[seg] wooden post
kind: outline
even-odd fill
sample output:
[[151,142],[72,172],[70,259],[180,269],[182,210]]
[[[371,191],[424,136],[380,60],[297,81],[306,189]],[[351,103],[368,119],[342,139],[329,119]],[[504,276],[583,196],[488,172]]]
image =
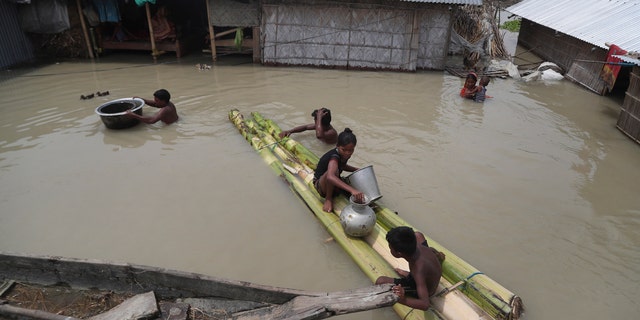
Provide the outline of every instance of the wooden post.
[[252,48],[253,54],[253,62],[256,63],[260,63],[261,61],[261,56],[262,54],[260,48],[261,48],[260,43],[261,43],[260,32],[260,27],[258,27],[254,26],[253,28],[252,26],[252,36],[253,44]]
[[409,51],[409,55],[407,63],[407,70],[415,71],[417,68],[417,60],[413,60],[413,56],[412,53],[415,52],[416,58],[418,57],[419,49],[419,39],[420,31],[418,10],[414,10],[412,26],[410,45]]
[[83,14],[80,0],[76,0],[76,3],[82,28],[83,29],[83,33],[89,56],[92,59],[94,59],[94,55],[92,47],[89,38],[86,25]]
[[149,34],[152,47],[152,55],[155,61],[156,58],[157,60],[158,52],[156,48],[155,38],[151,19],[150,7],[148,2],[145,2],[145,6],[148,24]]
[[205,0],[207,12],[208,25],[209,29],[210,44],[212,57],[212,61],[216,63],[217,57],[215,42],[215,38],[214,31],[210,16],[210,9],[209,0]]

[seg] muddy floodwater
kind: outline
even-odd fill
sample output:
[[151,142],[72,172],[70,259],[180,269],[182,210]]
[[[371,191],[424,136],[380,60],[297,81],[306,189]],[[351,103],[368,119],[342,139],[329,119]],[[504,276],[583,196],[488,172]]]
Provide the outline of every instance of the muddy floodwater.
[[[194,54],[179,60],[164,54],[155,65],[147,54],[116,54],[91,62],[62,62],[1,72],[0,85],[0,251],[66,256],[143,264],[286,287],[319,291],[343,290],[372,284],[334,241],[308,209],[268,167],[228,120],[228,110],[237,108],[246,115],[256,110],[285,128],[312,122],[311,111],[319,107],[330,107],[336,129],[352,128],[359,140],[350,164],[360,167],[373,164],[383,197],[380,202],[466,261],[523,298],[526,309],[524,319],[632,319],[640,314],[637,298],[640,293],[640,146],[614,128],[622,101],[597,95],[567,81],[525,83],[514,79],[493,79],[486,92],[493,97],[481,104],[457,96],[464,80],[444,72],[395,73],[265,67],[227,56],[209,70],[196,70],[195,63],[211,63],[210,57]],[[115,99],[137,96],[148,98],[159,88],[169,89],[181,119],[173,125],[141,124],[126,130],[108,130],[94,111],[99,105]],[[344,319],[394,319],[395,313],[390,308],[340,316]],[[319,155],[331,147],[317,141],[313,132],[292,135]],[[109,91],[109,95],[82,100],[81,95]],[[145,116],[157,110],[145,105]]]

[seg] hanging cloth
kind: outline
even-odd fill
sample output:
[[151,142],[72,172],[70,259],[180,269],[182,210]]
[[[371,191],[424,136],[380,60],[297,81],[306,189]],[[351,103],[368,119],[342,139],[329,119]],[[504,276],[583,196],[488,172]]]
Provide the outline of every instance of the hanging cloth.
[[99,18],[101,22],[114,22],[116,23],[120,21],[120,15],[117,0],[93,0],[94,6],[98,13]]
[[140,7],[144,6],[146,2],[150,3],[151,4],[156,4],[156,0],[135,0],[135,3]]
[[32,0],[31,4],[19,6],[20,23],[23,30],[27,32],[49,34],[59,33],[70,28],[67,5],[66,1],[62,0]]

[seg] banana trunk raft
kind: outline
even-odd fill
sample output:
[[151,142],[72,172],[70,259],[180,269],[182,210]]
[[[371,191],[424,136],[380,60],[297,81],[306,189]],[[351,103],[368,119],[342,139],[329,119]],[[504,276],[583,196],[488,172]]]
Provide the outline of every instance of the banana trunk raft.
[[[229,118],[239,131],[270,167],[274,173],[285,180],[294,194],[302,199],[335,240],[373,282],[380,276],[399,277],[394,268],[408,269],[406,262],[390,255],[385,237],[388,230],[398,226],[408,226],[419,232],[419,229],[406,222],[392,210],[376,203],[371,206],[376,215],[376,224],[370,234],[365,237],[351,237],[345,233],[339,220],[340,211],[349,204],[349,200],[343,195],[336,196],[334,203],[334,213],[329,213],[322,211],[323,199],[312,185],[313,173],[320,158],[303,145],[289,137],[281,139],[277,136],[281,131],[280,127],[271,120],[256,112],[252,112],[250,117],[245,118],[239,110],[233,108],[229,113]],[[443,273],[437,295],[431,296],[432,308],[426,311],[414,309],[398,304],[392,306],[401,319],[497,319],[518,320],[524,310],[522,299],[459,257],[425,234],[428,244],[447,256],[443,264]]]

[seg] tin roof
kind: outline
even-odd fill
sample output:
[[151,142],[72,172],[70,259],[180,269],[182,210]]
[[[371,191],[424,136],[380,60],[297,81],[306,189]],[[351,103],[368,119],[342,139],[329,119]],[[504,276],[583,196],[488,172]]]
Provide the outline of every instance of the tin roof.
[[605,43],[615,44],[627,51],[640,51],[640,1],[633,0],[557,0],[553,1],[545,0],[524,0],[519,3],[506,8],[506,11],[576,38],[604,49],[608,48]]
[[627,55],[613,55],[613,56],[621,59],[621,60],[625,62],[634,64],[640,66],[640,57],[636,57]]
[[447,4],[464,5],[477,5],[479,6],[483,4],[483,0],[402,0],[400,1],[407,2],[429,3]]

